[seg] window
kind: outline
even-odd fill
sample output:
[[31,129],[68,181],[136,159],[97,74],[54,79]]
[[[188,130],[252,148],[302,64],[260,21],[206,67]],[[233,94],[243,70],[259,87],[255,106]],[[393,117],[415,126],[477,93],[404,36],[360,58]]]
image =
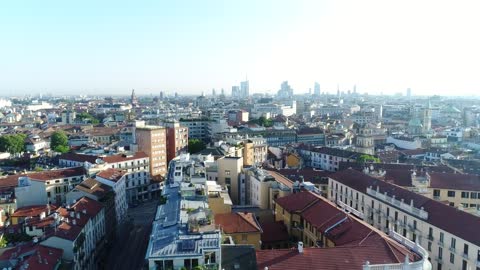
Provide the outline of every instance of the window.
[[448,191],[447,196],[450,197],[455,197],[455,191]]
[[461,192],[461,198],[467,198],[468,200],[469,196],[469,192]]
[[468,267],[467,261],[463,260],[462,263],[462,270],[467,270],[467,265]]
[[456,244],[456,240],[457,239],[453,238],[451,240],[451,248],[455,249]]
[[432,244],[433,243],[429,241],[428,244],[428,251],[431,252]]
[[464,249],[463,253],[468,257],[468,245],[466,244],[464,244]]
[[438,250],[438,258],[441,259],[442,259],[442,251],[443,251],[442,247],[439,247]]
[[429,239],[433,239],[433,228],[431,227],[429,227],[429,234],[428,235]]
[[225,170],[225,175],[230,176],[230,170]]
[[50,198],[51,196],[51,192],[47,192],[47,197]]
[[242,234],[242,241],[247,241],[247,234]]
[[231,183],[231,178],[227,177],[229,178],[225,178],[225,183],[228,185],[232,184]]
[[473,199],[477,199],[477,193],[475,192],[471,192],[470,196],[472,200]]
[[450,253],[450,263],[454,264],[454,254],[452,253]]
[[440,191],[441,190],[435,189],[433,191],[433,196],[436,197],[440,197]]
[[444,236],[443,232],[440,232],[440,238],[439,242],[442,243],[444,242]]

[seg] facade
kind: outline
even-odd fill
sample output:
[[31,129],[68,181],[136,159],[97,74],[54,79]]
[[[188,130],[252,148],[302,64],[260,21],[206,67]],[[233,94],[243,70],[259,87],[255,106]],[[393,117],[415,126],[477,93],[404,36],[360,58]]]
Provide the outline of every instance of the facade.
[[226,187],[228,190],[233,203],[233,204],[237,205],[244,201],[245,196],[244,183],[242,183],[240,175],[242,171],[243,161],[243,157],[224,157],[217,160],[218,170],[218,178],[217,182],[222,186]]
[[18,181],[18,185],[15,189],[15,194],[17,201],[17,207],[22,207],[32,205],[44,205],[50,203],[61,204],[66,202],[66,194],[77,185],[84,180],[86,172],[83,167],[70,168],[50,171],[46,171],[19,176]]
[[166,123],[167,148],[167,163],[174,158],[182,153],[186,153],[188,150],[188,128],[180,125],[177,121],[172,123]]
[[321,146],[325,145],[325,133],[322,129],[318,128],[303,128],[297,131],[297,142],[300,143],[308,144],[316,146]]
[[101,183],[110,186],[113,190],[115,194],[115,206],[116,220],[117,224],[121,224],[125,220],[127,216],[127,210],[128,206],[127,206],[126,183],[126,172],[116,169],[107,169],[97,174],[95,179]]
[[105,215],[103,207],[100,203],[87,197],[83,197],[74,204],[65,208],[59,208],[56,215],[55,228],[40,244],[44,246],[59,248],[64,251],[62,259],[73,263],[73,270],[92,270],[97,269],[96,264],[98,259],[97,254],[101,251],[103,244],[103,238],[105,235]]
[[[155,217],[145,258],[148,262],[148,269],[152,270],[169,269],[193,269],[198,266],[203,266],[209,269],[222,269],[222,260],[221,247],[222,239],[221,232],[214,226],[212,214],[205,196],[195,195],[205,193],[205,181],[194,184],[191,180],[193,175],[191,170],[192,166],[186,165],[191,161],[186,156],[183,160],[175,159],[171,161],[165,187],[162,191],[162,195],[167,199],[165,203],[159,206]],[[175,173],[181,171],[185,173],[175,177]]]
[[228,236],[232,237],[235,244],[240,245],[253,245],[257,250],[261,248],[261,235],[263,231],[254,214],[248,213],[238,212],[240,213],[229,213],[219,214],[215,215],[215,224],[219,226],[224,234]]
[[478,265],[480,250],[480,239],[476,233],[480,218],[410,191],[400,188],[387,182],[381,181],[354,170],[350,169],[330,175],[328,198],[343,208],[363,219],[368,223],[383,231],[393,231],[412,241],[417,243],[430,253],[433,269],[474,269]]
[[306,166],[307,166],[328,171],[338,171],[340,162],[355,162],[361,154],[355,152],[333,148],[326,147],[316,148],[311,147],[303,145],[303,146],[298,147],[298,151],[304,160]]
[[180,119],[180,125],[188,128],[188,138],[191,139],[199,139],[203,141],[208,141],[210,140],[211,132],[212,127],[211,129],[212,120],[206,119]]
[[[389,238],[382,232],[373,228],[347,212],[343,211],[323,197],[307,191],[301,191],[275,200],[275,221],[284,223],[291,238],[298,243],[297,250],[291,250],[290,258],[276,261],[263,258],[272,256],[268,251],[257,253],[257,258],[262,262],[258,265],[271,269],[309,269],[314,265],[314,269],[431,269],[431,265],[428,259],[428,253],[422,247],[394,232],[389,232]],[[310,262],[285,263],[300,252]],[[355,255],[351,259],[345,260],[339,259],[352,251]],[[310,256],[318,258],[315,264]],[[395,253],[402,257],[390,256]],[[285,253],[280,253],[285,257]]]
[[162,177],[166,175],[167,169],[167,163],[166,132],[165,128],[158,126],[144,126],[142,127],[136,127],[136,138],[139,151],[143,151],[149,156],[150,174],[151,177]]

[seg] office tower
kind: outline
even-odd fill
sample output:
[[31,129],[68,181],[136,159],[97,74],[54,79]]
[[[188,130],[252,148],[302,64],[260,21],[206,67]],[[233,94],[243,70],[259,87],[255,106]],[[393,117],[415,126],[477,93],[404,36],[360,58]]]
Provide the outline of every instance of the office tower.
[[240,87],[238,86],[232,86],[232,97],[236,98],[240,97]]
[[280,98],[289,98],[293,97],[293,90],[288,83],[288,81],[283,81],[285,82],[282,82],[280,90],[278,90],[278,92],[277,96]]
[[314,95],[316,96],[320,96],[321,91],[320,86],[321,85],[317,82],[315,82],[314,87]]
[[216,91],[213,87],[212,92],[212,96],[215,97],[216,97]]
[[406,93],[407,98],[411,98],[411,88],[407,88]]
[[248,97],[249,95],[249,82],[247,79],[246,81],[240,82],[240,89],[241,97],[244,98]]
[[354,85],[353,88],[353,94],[355,95],[357,93],[356,89],[356,85]]
[[174,158],[182,153],[186,153],[188,150],[188,127],[182,126],[180,124],[177,120],[173,122],[167,122],[165,126],[166,126],[167,146],[167,164]]
[[162,90],[160,93],[160,100],[163,100],[164,98],[164,93]]
[[166,140],[166,128],[159,126],[137,126],[135,131],[136,141],[138,146],[138,150],[144,152],[149,156],[150,168],[150,174],[152,177],[165,176],[167,169],[167,163]]

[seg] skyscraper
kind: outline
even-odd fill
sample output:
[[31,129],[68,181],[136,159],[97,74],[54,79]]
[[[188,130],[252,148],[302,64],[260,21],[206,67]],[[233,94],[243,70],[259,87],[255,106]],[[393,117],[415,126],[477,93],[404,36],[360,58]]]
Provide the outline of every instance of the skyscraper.
[[138,106],[138,100],[135,94],[135,90],[133,89],[132,88],[131,99],[131,103],[132,107],[134,107]]
[[280,90],[278,90],[278,92],[277,96],[281,98],[289,98],[293,97],[293,90],[289,84],[288,85],[288,81],[283,81],[285,82],[282,82]]
[[249,96],[249,82],[247,79],[246,81],[240,82],[240,86],[241,96],[243,98],[245,98]]
[[233,98],[239,98],[241,97],[240,92],[240,87],[238,86],[232,86],[232,94],[231,94]]
[[321,92],[320,85],[318,82],[315,82],[314,87],[314,95],[316,96],[320,96]]
[[411,88],[407,88],[406,93],[407,98],[411,98]]

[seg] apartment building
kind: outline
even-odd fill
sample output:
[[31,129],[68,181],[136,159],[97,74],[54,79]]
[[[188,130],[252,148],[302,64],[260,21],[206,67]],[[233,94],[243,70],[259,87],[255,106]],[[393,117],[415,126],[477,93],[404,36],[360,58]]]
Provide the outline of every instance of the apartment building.
[[136,128],[136,135],[135,135],[137,142],[138,150],[144,152],[149,156],[150,174],[152,178],[163,178],[167,172],[167,158],[166,135],[166,128],[159,126],[140,126]]
[[329,171],[338,171],[341,162],[355,162],[359,156],[360,157],[361,153],[354,152],[335,148],[325,147],[313,147],[306,145],[300,145],[297,149],[299,153],[304,160],[306,166],[310,167],[324,170]]
[[[210,269],[222,269],[222,259],[221,252],[222,236],[220,230],[214,225],[212,212],[209,207],[207,197],[201,194],[206,194],[205,185],[200,183],[194,184],[191,180],[192,172],[187,164],[188,160],[182,160],[171,160],[166,186],[162,191],[162,195],[167,199],[165,204],[160,205],[156,213],[145,258],[148,262],[148,269],[152,270],[169,269],[193,269],[200,266]],[[185,173],[174,178],[174,174],[181,171]]]
[[227,188],[230,196],[234,205],[240,204],[245,201],[245,182],[241,180],[241,175],[243,164],[243,157],[224,157],[217,160],[218,169],[217,182],[222,186]]
[[352,169],[348,169],[329,176],[329,187],[328,198],[347,211],[352,213],[384,232],[393,231],[417,243],[430,253],[430,258],[433,268],[438,270],[445,269],[478,269],[480,258],[480,237],[478,230],[480,218],[455,208],[384,181],[379,180],[363,173]]
[[110,242],[115,236],[117,224],[117,218],[115,200],[116,202],[115,193],[111,186],[102,183],[92,178],[87,178],[68,193],[66,195],[66,202],[72,203],[82,198],[83,197],[87,197],[100,202],[105,210],[105,215],[106,237]]
[[121,223],[126,219],[127,215],[127,206],[126,183],[126,172],[121,170],[117,169],[110,168],[101,172],[97,174],[95,179],[101,183],[110,186],[113,190],[115,194],[115,207],[116,219],[117,225]]
[[68,167],[73,166],[84,166],[88,169],[89,175],[93,176],[93,175],[109,168],[118,169],[125,171],[126,185],[126,192],[127,200],[130,204],[135,201],[140,201],[150,199],[153,197],[158,197],[160,194],[161,185],[157,178],[151,178],[150,173],[150,157],[144,152],[139,152],[133,153],[127,152],[125,153],[107,156],[97,156],[81,154],[70,153],[62,155],[59,160],[59,165]]
[[228,236],[232,237],[235,244],[244,244],[253,245],[257,250],[261,248],[261,235],[263,231],[254,214],[252,213],[247,213],[239,212],[237,213],[229,213],[219,214],[215,215],[215,224],[219,226],[223,233]]
[[86,172],[83,166],[63,169],[38,172],[25,174],[18,177],[18,185],[15,189],[16,203],[18,208],[31,205],[43,205],[51,203],[60,204],[65,203],[66,199],[65,195],[77,185],[85,179]]
[[105,233],[105,213],[102,204],[90,198],[83,197],[70,206],[59,208],[54,215],[54,226],[46,237],[40,244],[44,246],[59,248],[64,251],[62,259],[73,263],[73,270],[92,270],[97,269],[96,265],[98,258],[97,254],[100,252],[104,244],[103,240]]
[[188,127],[181,126],[179,122],[165,122],[166,129],[167,143],[167,163],[174,158],[182,153],[186,153],[188,150],[188,139],[189,141],[188,132]]
[[268,147],[267,143],[265,139],[260,137],[253,138],[247,139],[243,142],[244,147],[243,149],[243,162],[245,166],[260,165],[264,163],[267,159],[268,151]]
[[260,267],[268,267],[268,269],[400,269],[431,269],[431,265],[428,259],[428,252],[417,244],[390,230],[388,236],[352,215],[343,211],[323,197],[308,191],[300,191],[275,200],[275,221],[284,223],[292,241],[298,241],[297,249],[262,250],[257,252],[257,259]]
[[188,131],[188,138],[193,139],[199,139],[205,141],[209,141],[212,133],[212,127],[211,127],[213,120],[205,119],[180,119],[180,122],[179,120],[181,126],[187,127]]

